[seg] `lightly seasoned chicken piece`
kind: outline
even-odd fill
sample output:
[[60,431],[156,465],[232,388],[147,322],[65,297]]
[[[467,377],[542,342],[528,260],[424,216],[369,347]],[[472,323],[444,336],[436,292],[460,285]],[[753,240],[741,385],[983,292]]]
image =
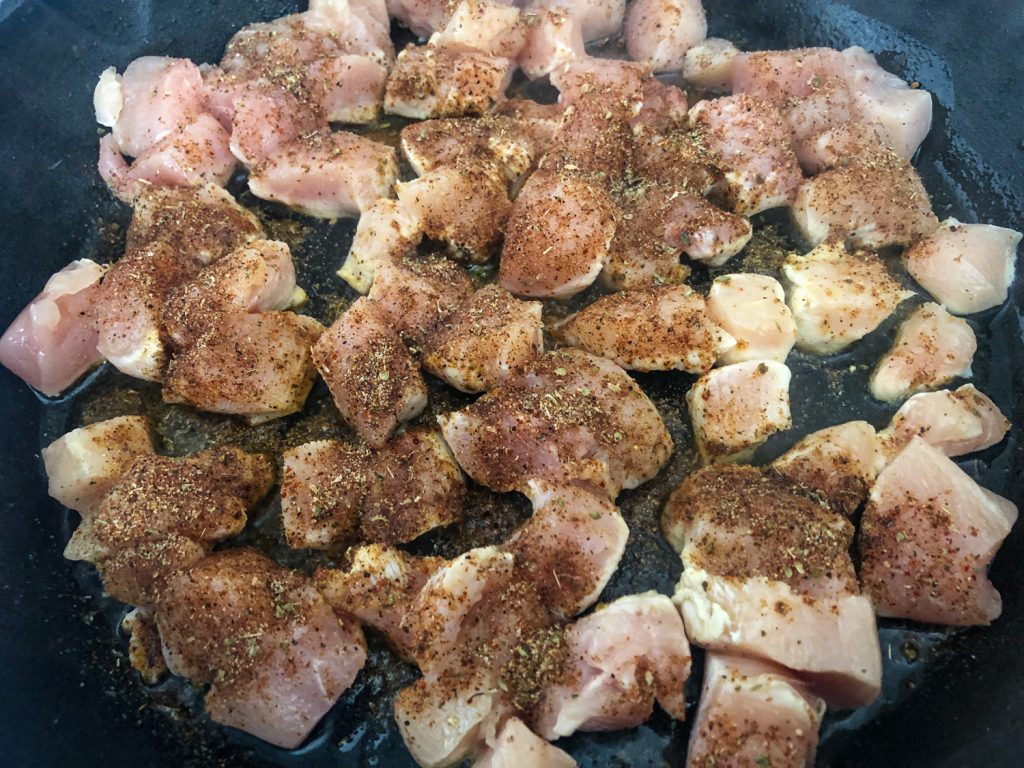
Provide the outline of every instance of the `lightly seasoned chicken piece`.
[[395,199],[379,198],[363,211],[358,221],[348,256],[337,274],[354,289],[363,294],[369,293],[378,266],[383,260],[403,256],[417,245],[422,237],[422,226],[417,216]]
[[707,311],[710,319],[736,340],[734,345],[719,356],[719,363],[728,364],[757,360],[772,360],[784,363],[796,341],[797,329],[791,312],[785,302],[784,289],[774,278],[758,274],[741,273],[721,276],[712,282],[707,301]]
[[574,768],[579,764],[566,753],[533,733],[518,717],[509,717],[492,741],[488,741],[487,749],[472,763],[472,768]]
[[795,198],[803,178],[782,117],[770,102],[747,94],[738,95],[698,102],[690,111],[691,125],[698,131],[708,149],[717,155],[719,165],[723,169],[727,186],[726,198],[733,212],[747,216],[773,208],[787,205]]
[[1001,597],[987,577],[987,567],[1017,518],[1017,507],[1011,502],[981,487],[941,451],[915,436],[878,476],[862,519],[859,540],[861,582],[880,616],[899,617],[921,622],[963,626],[990,624],[1002,611]]
[[413,119],[422,119],[486,114],[502,98],[509,83],[512,69],[509,59],[467,49],[438,48],[432,45],[416,46],[410,45],[399,54],[387,81],[384,103],[384,112]]
[[950,312],[960,315],[970,314],[1001,305],[1007,300],[1009,289],[1014,280],[1017,248],[1022,238],[1021,233],[1006,228],[980,224],[964,224],[950,217],[933,231],[921,233],[923,237],[912,244],[903,255],[903,261],[908,271],[920,285]]
[[320,440],[284,450],[280,493],[282,526],[287,543],[292,548],[324,549],[350,538],[358,529],[369,476],[370,458],[366,449],[336,440]]
[[654,77],[650,77],[643,82],[643,98],[640,112],[632,123],[634,131],[646,129],[661,134],[669,133],[674,130],[685,129],[688,125],[688,100],[685,92],[677,86],[662,81]]
[[967,322],[951,315],[939,305],[929,302],[920,306],[901,324],[892,347],[878,363],[870,379],[871,394],[877,399],[894,403],[920,391],[936,389],[959,377],[970,377],[973,357],[977,347],[975,333]]
[[243,416],[253,425],[301,411],[315,379],[315,370],[310,349],[324,331],[323,325],[312,318],[289,312],[265,312],[254,314],[227,312],[210,315],[211,326],[183,351],[173,356],[166,372],[162,394],[165,402],[186,403],[205,411]]
[[249,188],[257,197],[282,203],[310,216],[331,219],[357,216],[379,198],[390,196],[392,188],[398,177],[397,156],[393,148],[348,132],[337,131],[326,134],[314,134],[284,146],[279,153],[252,169],[249,180]]
[[608,193],[599,182],[585,174],[566,169],[559,171],[539,170],[530,176],[513,205],[508,220],[498,276],[499,284],[514,294],[527,297],[564,299],[579,293],[594,282],[606,261],[616,225],[615,207]]
[[874,428],[865,421],[851,421],[817,431],[805,437],[792,448],[772,462],[771,469],[807,491],[813,493],[828,504],[831,509],[847,517],[851,517],[867,495],[885,461],[879,445],[879,439]]
[[241,205],[223,188],[214,184],[207,184],[199,187],[155,187],[142,193],[134,202],[132,217],[127,233],[126,251],[133,251],[159,241],[165,241],[183,257],[204,265],[212,263],[250,241],[264,238],[263,226],[255,215]]
[[787,365],[771,360],[751,360],[720,367],[702,375],[685,395],[698,448],[704,462],[742,461],[773,434],[791,427],[789,388],[791,374]]
[[874,162],[885,162],[893,151],[887,144],[880,125],[858,122],[848,122],[826,129],[794,143],[794,148],[801,166],[807,173],[814,175],[833,168],[846,166],[854,163],[867,164]]
[[105,268],[87,258],[71,262],[48,279],[42,291],[16,317],[0,339],[0,364],[37,390],[48,396],[57,396],[70,387],[89,370],[102,361],[103,357],[97,348],[99,337],[92,318],[93,308],[102,293],[99,284]]
[[479,289],[462,305],[440,322],[427,337],[424,344],[422,362],[424,369],[464,392],[483,392],[496,386],[543,353],[543,338],[542,303],[534,301],[520,301],[499,286],[492,283]]
[[791,253],[781,269],[787,285],[788,304],[797,325],[797,346],[806,351],[822,355],[837,353],[873,331],[893,312],[900,303],[914,295],[912,291],[903,289],[890,275],[884,263],[878,256],[866,251],[848,253],[841,244],[825,243],[803,256]]
[[365,640],[353,618],[337,616],[307,577],[282,567],[254,549],[242,548],[213,553],[170,581],[155,615],[171,672],[188,678],[196,685],[211,685],[204,698],[205,710],[213,721],[239,729],[287,750],[298,747],[356,677],[366,658]]
[[621,31],[626,8],[626,0],[552,0],[525,0],[525,6],[528,11],[538,11],[542,9],[566,12],[579,26],[584,40],[590,42],[614,36]]
[[684,569],[673,599],[680,609],[690,641],[709,650],[757,657],[787,667],[809,684],[814,693],[838,708],[865,706],[878,696],[881,682],[881,660],[872,602],[860,593],[848,549],[855,530],[849,522],[781,476],[748,466],[712,465],[693,473],[672,494],[662,516],[662,529],[671,545],[681,554]]
[[654,405],[626,373],[612,362],[575,350],[551,351],[465,408],[439,417],[440,427],[460,466],[476,481],[496,491],[526,490],[528,480],[545,480],[556,482],[586,481],[605,491],[613,499],[622,488],[634,488],[654,477],[674,450],[672,440]]
[[635,727],[650,718],[655,701],[674,719],[684,720],[686,708],[683,687],[690,673],[691,659],[690,647],[679,614],[668,597],[651,591],[617,599],[570,625],[565,638],[567,657],[562,671],[543,692],[528,720],[539,735],[552,740],[580,731],[609,731]]
[[985,449],[1001,442],[1010,428],[1010,423],[995,403],[971,384],[966,384],[953,391],[948,390],[914,395],[901,406],[886,428],[879,433],[880,448],[889,461],[916,435],[951,458]]
[[569,63],[586,57],[585,46],[581,27],[568,10],[561,8],[551,9],[541,8],[524,13],[521,19],[526,31],[525,44],[517,59],[517,63],[525,75],[533,80],[547,76]]
[[609,359],[628,370],[650,371],[659,370],[681,370],[691,373],[702,373],[711,369],[720,356],[734,346],[735,340],[710,318],[704,297],[684,285],[633,291],[624,291],[602,297],[557,325],[557,334],[567,344]]
[[781,667],[758,660],[712,652],[705,657],[704,682],[695,722],[692,727],[686,762],[687,768],[747,768],[751,766],[771,766],[775,768],[808,768],[814,764],[819,728],[825,709],[824,702],[808,690],[806,685],[792,673]]
[[802,182],[792,203],[793,218],[803,238],[813,246],[828,240],[846,242],[855,247],[878,249],[890,245],[907,245],[919,236],[929,234],[937,228],[939,222],[932,210],[928,195],[917,172],[909,163],[891,152],[867,163],[855,163],[830,170]]
[[65,549],[65,558],[95,563],[103,579],[105,592],[122,602],[147,607],[155,605],[172,577],[202,559],[215,544],[239,534],[246,524],[246,514],[268,491],[274,479],[269,458],[230,447],[175,458],[141,453],[101,501],[95,515],[84,518]]
[[43,449],[41,453],[47,478],[49,495],[63,505],[78,512],[85,518],[95,515],[101,501],[130,468],[138,455],[153,455],[154,450],[148,422],[145,418],[137,416],[122,416],[81,427],[66,433]]
[[732,91],[732,64],[735,57],[740,51],[732,42],[721,38],[707,38],[688,48],[685,53],[682,68],[682,74],[687,83],[696,87],[723,92]]
[[486,0],[459,0],[454,6],[444,27],[430,37],[429,44],[437,48],[447,48],[461,50],[470,49],[494,56],[515,60],[525,44],[527,32],[522,23],[520,10],[511,4]]
[[417,416],[427,404],[427,389],[416,364],[399,336],[390,326],[383,312],[367,298],[361,298],[339,317],[313,347],[313,361],[328,385],[342,418],[372,447],[381,447],[400,424]]
[[687,51],[705,39],[707,32],[707,21],[701,0],[637,0],[630,5],[625,24],[625,45],[630,58],[650,65],[654,73],[678,71],[683,68]]

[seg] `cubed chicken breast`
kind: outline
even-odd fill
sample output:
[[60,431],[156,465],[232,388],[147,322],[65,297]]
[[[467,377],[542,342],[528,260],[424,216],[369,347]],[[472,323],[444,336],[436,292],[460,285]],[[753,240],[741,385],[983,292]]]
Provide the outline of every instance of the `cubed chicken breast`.
[[518,57],[517,63],[527,77],[535,79],[547,76],[571,62],[586,56],[582,31],[580,25],[567,10],[541,8],[525,12],[522,17],[526,35],[525,44]]
[[702,375],[686,394],[686,401],[699,451],[705,462],[740,461],[749,456],[774,433],[787,429],[791,426],[789,387],[791,375],[788,366],[773,360],[750,360],[720,367]]
[[758,660],[718,653],[706,655],[703,687],[695,723],[692,727],[686,762],[687,768],[742,768],[768,766],[775,768],[809,768],[813,766],[818,740],[818,732],[825,709],[824,702],[808,690],[801,680],[785,668]]
[[654,72],[674,72],[683,68],[687,51],[705,39],[707,32],[707,21],[701,0],[636,0],[629,8],[625,23],[625,44],[630,58],[649,64]]
[[422,360],[425,369],[459,390],[466,392],[483,392],[499,384],[543,353],[543,335],[542,306],[540,302],[518,300],[498,285],[491,284],[479,289],[462,305],[438,324],[425,341]]
[[707,38],[688,48],[683,59],[682,73],[686,82],[695,87],[724,92],[732,91],[732,63],[739,50],[732,42],[721,38]]
[[494,56],[515,60],[525,44],[526,30],[521,22],[521,11],[510,3],[494,2],[490,0],[459,0],[453,7],[445,26],[430,37],[429,43],[437,48],[472,49]]
[[384,100],[384,112],[414,119],[421,119],[485,114],[502,98],[508,85],[512,69],[509,59],[469,49],[439,48],[432,45],[416,46],[410,45],[399,54],[387,82]]
[[362,298],[341,315],[313,347],[313,360],[327,383],[342,418],[371,446],[381,447],[400,424],[417,416],[427,404],[426,386],[415,362],[399,336],[389,325],[384,315],[369,299]]
[[702,197],[725,184],[722,169],[718,167],[718,156],[705,145],[702,135],[697,131],[678,129],[663,135],[648,131],[635,136],[629,159],[630,175],[649,182],[663,184],[673,191],[679,189],[691,196]]
[[368,293],[373,282],[377,267],[383,260],[404,256],[418,244],[422,236],[422,225],[417,215],[395,200],[387,198],[378,198],[360,216],[348,255],[337,274],[354,289],[363,294]]
[[627,370],[651,371],[658,370],[681,370],[691,373],[702,373],[710,370],[720,356],[734,346],[734,339],[710,318],[704,297],[684,285],[633,291],[625,291],[605,296],[560,323],[557,329],[558,336],[568,344],[614,361]]
[[366,658],[365,640],[353,618],[337,616],[305,576],[282,567],[255,550],[244,548],[219,552],[204,559],[174,579],[161,600],[156,616],[169,669],[198,685],[211,685],[204,698],[205,711],[214,722],[240,729],[285,750],[298,747],[356,677]]
[[444,27],[455,4],[452,0],[386,0],[386,6],[389,16],[402,24],[420,38],[426,38],[432,33]]
[[886,144],[887,139],[879,125],[854,121],[827,128],[804,139],[794,142],[794,147],[801,166],[807,173],[814,175],[833,168],[846,166],[856,163],[869,165],[873,162],[886,162],[893,149]]
[[487,115],[477,118],[451,118],[421,121],[405,127],[401,132],[401,145],[403,154],[418,176],[445,166],[464,166],[469,164],[484,168],[494,167],[507,184],[513,185],[530,170],[534,160],[541,155],[522,120],[501,115]]
[[987,577],[987,567],[1017,518],[1017,507],[1011,502],[981,487],[942,452],[915,436],[880,474],[872,490],[862,521],[859,542],[861,561],[861,583],[881,616],[900,617],[922,622],[960,626],[989,624],[1002,613],[1001,597]]
[[757,360],[772,360],[784,363],[796,341],[797,328],[791,312],[785,302],[783,287],[772,277],[749,273],[740,273],[721,276],[715,279],[710,289],[707,301],[707,311],[710,318],[736,341],[734,345],[719,356],[719,363],[729,364]]
[[904,263],[910,273],[919,284],[950,312],[960,315],[970,314],[1001,305],[1006,301],[1009,289],[1014,279],[1017,249],[1022,237],[1021,233],[1006,228],[979,224],[964,224],[950,217],[933,231],[921,232],[924,236],[911,245],[904,255]]
[[789,668],[832,706],[842,708],[863,706],[876,699],[881,687],[881,659],[872,602],[860,593],[848,548],[854,534],[852,524],[784,478],[747,466],[718,465],[704,468],[689,476],[670,498],[662,516],[662,528],[671,545],[682,553],[683,570],[674,599],[682,614],[689,640],[710,650],[757,657]]
[[230,76],[221,78],[214,74],[208,74],[206,80],[212,103],[222,102],[229,105],[223,110],[230,113],[231,151],[236,158],[251,169],[281,153],[287,146],[305,136],[320,133],[327,133],[329,129],[325,113],[313,99],[301,88],[295,90],[280,86],[272,80],[261,78],[240,82]]
[[913,292],[902,288],[890,275],[885,264],[878,256],[866,251],[848,253],[842,245],[825,243],[803,256],[792,254],[786,259],[782,271],[787,284],[788,304],[797,325],[797,346],[806,351],[822,355],[835,354],[875,330],[895,309],[901,302],[913,296]]
[[685,92],[677,86],[651,76],[643,82],[643,97],[640,112],[632,123],[634,131],[650,130],[663,135],[675,130],[684,129],[688,126],[688,100]]
[[959,377],[970,377],[973,357],[977,347],[975,333],[967,322],[951,315],[939,305],[929,302],[920,306],[901,324],[892,347],[879,362],[871,376],[870,387],[873,397],[888,402],[896,402],[918,392],[939,388]]
[[473,768],[576,768],[577,762],[565,752],[536,735],[517,717],[509,717],[486,750],[472,763]]
[[579,25],[585,41],[589,42],[617,35],[622,29],[626,5],[625,0],[566,0],[525,0],[526,7],[532,11],[544,8],[565,11]]
[[63,505],[78,512],[84,517],[92,517],[98,509],[100,502],[129,469],[138,455],[153,454],[154,450],[148,420],[139,416],[122,416],[85,426],[66,433],[41,451],[48,482],[49,495]]
[[101,295],[99,282],[105,271],[102,266],[87,258],[72,262],[49,278],[42,291],[18,315],[0,338],[0,364],[37,390],[48,396],[58,396],[104,358],[98,350],[99,336],[93,318],[94,305]]

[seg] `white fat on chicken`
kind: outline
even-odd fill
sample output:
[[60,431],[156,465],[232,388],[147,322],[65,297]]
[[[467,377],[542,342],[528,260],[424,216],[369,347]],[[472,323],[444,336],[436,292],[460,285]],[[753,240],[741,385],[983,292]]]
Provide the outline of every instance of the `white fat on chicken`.
[[773,360],[752,360],[720,367],[702,375],[686,394],[686,401],[699,451],[704,462],[740,461],[749,456],[772,435],[791,426],[789,387],[791,374],[787,366]]
[[941,387],[959,377],[970,377],[973,357],[977,349],[977,341],[974,331],[966,321],[951,315],[939,305],[928,302],[919,307],[901,324],[892,347],[878,363],[870,379],[870,391],[876,399],[894,403],[916,393]]
[[732,42],[721,38],[706,38],[686,50],[682,68],[683,78],[692,86],[725,92],[732,90],[732,64],[735,57],[740,51]]
[[942,222],[940,226],[912,244],[902,257],[907,270],[922,287],[950,312],[960,315],[973,314],[1005,303],[1015,274],[1016,254],[1022,235],[1014,230],[990,225],[961,223],[952,217]]
[[535,734],[517,717],[510,717],[502,726],[500,731],[492,741],[488,741],[488,748],[472,764],[472,768],[574,768],[579,764],[566,753]]
[[649,64],[654,72],[674,72],[683,68],[687,51],[705,39],[707,32],[707,21],[701,0],[637,0],[630,5],[625,22],[625,45],[630,58]]
[[729,364],[755,360],[772,360],[783,363],[796,342],[797,330],[792,313],[785,302],[785,294],[781,285],[772,277],[749,273],[723,275],[715,279],[710,289],[707,301],[707,309],[709,317],[735,340],[735,345],[719,357],[719,363]]
[[379,264],[388,259],[402,256],[417,245],[422,236],[422,227],[418,217],[398,201],[382,197],[373,202],[360,215],[349,252],[344,263],[336,274],[361,294],[369,293]]
[[1001,615],[1001,597],[987,577],[988,566],[1017,519],[1017,507],[1011,502],[981,487],[941,451],[915,436],[878,476],[862,519],[859,540],[861,582],[880,616],[904,618],[922,622],[960,626],[987,625]]
[[839,244],[825,243],[803,256],[792,254],[785,261],[782,270],[787,286],[788,304],[797,325],[797,346],[806,351],[822,355],[835,354],[875,330],[905,300],[913,296],[913,292],[902,288],[889,273],[884,262],[877,255],[864,251],[849,253]]
[[512,69],[510,59],[467,49],[450,49],[427,45],[408,47],[399,54],[387,82],[384,100],[384,112],[414,119],[421,119],[485,114],[501,100],[509,83]]

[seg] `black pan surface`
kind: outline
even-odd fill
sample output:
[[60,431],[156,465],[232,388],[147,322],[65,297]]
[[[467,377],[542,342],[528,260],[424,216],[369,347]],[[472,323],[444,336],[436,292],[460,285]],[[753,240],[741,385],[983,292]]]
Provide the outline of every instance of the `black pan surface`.
[[[390,696],[414,676],[372,638],[369,667],[301,750],[287,753],[207,722],[194,692],[177,681],[146,690],[129,667],[115,626],[123,608],[102,597],[94,573],[62,560],[61,551],[75,521],[47,497],[38,448],[72,426],[120,410],[147,409],[154,392],[103,370],[86,392],[42,404],[14,377],[0,370],[0,427],[4,428],[0,494],[0,764],[15,766],[411,766],[390,716]],[[301,9],[287,0],[106,0],[0,0],[0,103],[2,107],[0,255],[0,324],[6,323],[39,290],[48,275],[75,257],[116,258],[127,215],[95,175],[97,129],[92,120],[91,93],[97,74],[110,63],[120,68],[141,54],[164,54],[216,61],[233,29]],[[921,83],[936,96],[936,124],[917,161],[939,215],[1024,229],[1024,126],[1018,113],[1024,98],[1024,5],[987,0],[965,2],[861,0],[705,0],[712,34],[732,39],[745,49],[859,44],[876,53],[886,67]],[[819,766],[993,767],[1024,765],[1024,570],[1024,534],[1018,525],[995,562],[992,577],[1004,596],[1004,616],[989,628],[958,632],[883,621],[881,636],[887,677],[882,700],[864,711],[828,715],[819,756]],[[769,459],[809,431],[855,417],[884,425],[892,411],[869,400],[866,387],[870,366],[885,349],[901,314],[828,366],[798,354],[792,356],[795,429],[770,441],[760,458]],[[670,592],[680,566],[655,529],[659,504],[692,466],[692,454],[685,449],[657,481],[619,499],[633,533],[626,558],[603,599],[647,588]],[[974,380],[1019,424],[1024,423],[1024,374],[1020,311],[1024,297],[1018,280],[1012,305],[971,318],[980,338]],[[648,724],[628,732],[572,737],[564,746],[585,766],[682,766],[688,729],[657,713]],[[346,252],[352,226],[285,220],[281,211],[263,205],[261,211],[293,245],[302,283],[315,294],[310,312],[330,321],[343,291],[328,275]],[[1007,443],[962,463],[980,482],[1021,504],[1024,499],[1021,429],[1016,426]],[[419,543],[421,550],[453,554],[461,547],[496,539],[523,514],[512,499],[497,511],[481,500],[457,533]],[[687,418],[679,400],[693,379],[667,374],[641,377],[641,384],[659,405],[679,445],[688,443]],[[152,411],[167,434],[194,430],[183,451],[225,438],[224,427],[182,411]],[[245,535],[251,540],[275,541],[275,509],[270,504]],[[777,216],[766,216],[760,227],[784,226]],[[694,706],[699,681],[687,685]]]

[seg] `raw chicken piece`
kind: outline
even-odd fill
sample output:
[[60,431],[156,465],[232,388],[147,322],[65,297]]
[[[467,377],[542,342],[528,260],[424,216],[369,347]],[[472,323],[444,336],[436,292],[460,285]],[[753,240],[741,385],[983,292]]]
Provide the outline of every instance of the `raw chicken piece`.
[[796,321],[798,334],[797,345],[803,350],[823,355],[836,353],[875,330],[895,309],[900,303],[914,295],[912,291],[903,289],[890,275],[884,263],[878,256],[866,251],[848,253],[841,244],[825,243],[803,256],[790,254],[781,270],[787,283],[788,305]]
[[647,129],[662,135],[675,130],[683,129],[688,126],[688,100],[685,92],[676,86],[652,77],[645,80],[643,84],[643,101],[639,114],[632,123],[635,131]]
[[49,278],[42,292],[29,303],[12,322],[0,340],[0,364],[43,394],[57,396],[103,359],[97,348],[99,335],[90,316],[100,295],[99,281],[105,271],[103,267],[88,259],[74,261]]
[[919,307],[901,324],[892,348],[879,362],[871,377],[870,386],[873,397],[889,402],[895,402],[918,392],[938,388],[958,377],[970,377],[972,360],[977,347],[977,341],[973,329],[963,320],[952,316],[939,305],[929,302]]
[[511,63],[509,59],[471,50],[446,49],[427,46],[409,46],[400,53],[387,81],[384,102],[385,113],[416,119],[485,114],[501,99],[508,85],[511,74]]
[[879,433],[880,448],[889,461],[914,437],[918,436],[947,455],[953,457],[985,449],[1002,441],[1010,427],[1010,422],[1001,412],[996,404],[971,384],[966,384],[955,390],[916,394],[906,401],[893,417],[887,428]]
[[445,320],[469,298],[473,290],[469,274],[461,267],[447,258],[431,255],[420,256],[411,252],[402,257],[383,259],[378,265],[373,285],[368,297],[383,314],[390,326],[404,338],[411,340],[417,347],[421,347],[437,325]]
[[[637,89],[623,92],[616,88],[608,89],[583,81],[584,94],[577,100],[565,106],[562,121],[539,165],[541,170],[552,172],[560,170],[588,176],[606,188],[625,175],[634,141],[633,124],[639,122],[643,102],[641,82],[637,78]],[[625,73],[617,73],[622,75],[624,83],[632,80]],[[570,91],[563,91],[562,103],[566,102],[565,94]],[[562,71],[571,72],[575,70],[570,68]]]
[[614,204],[606,190],[589,176],[570,170],[554,171],[540,170],[530,176],[512,207],[508,220],[498,279],[499,284],[515,295],[563,299],[574,295],[593,283],[607,259],[616,224]]
[[492,743],[488,741],[488,749],[472,763],[472,768],[573,768],[578,765],[572,757],[535,734],[517,717],[511,717],[504,724]]
[[786,669],[757,660],[717,653],[706,655],[703,686],[697,717],[691,731],[686,768],[748,768],[752,766],[771,766],[775,768],[808,768],[813,765],[818,741],[818,732],[825,709],[825,703],[808,690],[806,685]]
[[999,616],[1003,607],[999,594],[986,576],[989,563],[1017,518],[1016,505],[980,486],[937,448],[916,436],[878,476],[862,519],[859,541],[862,585],[873,601],[879,615],[904,618],[923,622],[963,626],[988,624]]
[[532,140],[536,157],[541,157],[547,150],[551,142],[561,125],[564,114],[564,106],[557,103],[543,104],[524,98],[505,99],[494,107],[494,115],[513,118]]
[[467,257],[474,262],[485,263],[499,246],[506,221],[512,209],[505,182],[482,172],[480,166],[472,164],[440,167],[411,181],[397,183],[395,189],[401,206],[419,221],[422,231],[430,238],[447,242],[453,254]]
[[126,603],[148,607],[156,604],[171,578],[204,557],[214,544],[239,534],[246,524],[246,513],[268,492],[273,480],[272,467],[268,458],[229,447],[176,458],[140,453],[102,501],[93,516],[84,518],[65,549],[65,558],[95,563],[103,578],[105,592]]
[[933,232],[938,225],[926,191],[916,170],[906,161],[891,153],[869,164],[854,164],[829,170],[803,182],[792,203],[794,220],[803,238],[814,246],[826,240],[845,241],[856,247],[877,249],[890,245],[907,245],[919,236]]
[[258,197],[283,203],[309,215],[329,219],[354,216],[365,210],[378,198],[390,196],[391,190],[398,177],[397,158],[393,148],[348,132],[337,131],[326,135],[318,134],[293,142],[282,148],[281,152],[252,170],[249,180],[250,190]]
[[101,501],[130,468],[137,456],[154,452],[148,421],[140,416],[122,416],[85,426],[66,433],[41,451],[48,482],[49,495],[63,505],[78,512],[84,517],[94,517]]
[[277,746],[289,749],[297,747],[355,679],[367,656],[364,638],[354,619],[336,616],[310,581],[299,573],[281,567],[257,551],[245,548],[219,552],[206,558],[172,581],[161,601],[156,614],[169,668],[199,685],[211,684],[204,701],[207,714],[216,722],[242,730]]
[[311,89],[315,97],[320,98],[327,119],[331,122],[354,124],[371,124],[380,117],[388,72],[387,66],[374,57],[365,55],[343,55],[319,61],[311,67],[309,75],[314,84]]
[[324,331],[323,326],[312,318],[288,312],[265,312],[257,314],[231,312],[212,315],[210,327],[185,350],[174,355],[167,370],[162,394],[165,402],[186,403],[205,411],[243,416],[252,424],[263,423],[301,410],[316,377],[310,349]]
[[716,155],[704,145],[703,137],[698,132],[682,129],[669,132],[664,136],[654,132],[640,132],[634,139],[629,164],[632,175],[649,182],[661,184],[673,192],[680,190],[690,196],[705,196],[724,182]]
[[525,7],[530,10],[538,10],[544,8],[565,11],[579,25],[584,40],[589,42],[617,35],[622,29],[626,3],[625,0],[525,0]]
[[831,509],[848,517],[852,515],[864,500],[884,463],[875,429],[865,421],[852,421],[817,431],[805,437],[771,464],[771,469],[807,491],[813,493],[827,503]]
[[735,341],[709,317],[704,298],[684,285],[620,292],[602,297],[582,310],[570,316],[557,327],[558,335],[568,344],[612,360],[627,370],[651,371],[656,370],[681,370],[691,373],[702,373],[710,370],[720,356],[734,345]]
[[528,481],[542,479],[560,483],[581,480],[593,483],[614,498],[622,488],[633,488],[654,477],[672,453],[673,443],[654,405],[623,370],[611,362],[573,349],[548,353],[462,410],[438,417],[443,433],[460,466],[478,482],[498,491],[525,490]]
[[212,263],[248,242],[265,237],[261,222],[249,211],[237,203],[226,190],[216,184],[207,184],[199,187],[173,187],[148,189],[135,200],[131,222],[127,232],[126,251],[133,251],[158,241],[166,242],[184,258],[193,259],[200,264]]
[[380,448],[401,423],[412,419],[422,411],[427,402],[426,386],[415,362],[398,335],[388,324],[384,315],[369,299],[363,298],[353,304],[320,338],[313,349],[313,360],[329,387],[342,418],[371,446]]
[[681,553],[684,569],[673,599],[682,614],[689,640],[710,650],[759,657],[791,669],[832,706],[843,708],[867,705],[880,693],[881,659],[871,600],[860,594],[848,549],[855,530],[849,522],[784,478],[747,466],[715,465],[692,474],[672,494],[662,516],[662,529],[671,545]]
[[732,66],[734,58],[739,52],[735,45],[729,41],[721,38],[708,38],[687,49],[683,61],[682,72],[685,79],[691,86],[725,92],[732,90]]
[[837,167],[847,166],[853,164],[868,164],[886,161],[892,151],[879,125],[860,122],[848,122],[829,128],[794,143],[794,147],[801,166],[805,171],[812,175]]
[[477,118],[450,118],[424,121],[407,126],[401,132],[402,152],[418,176],[445,166],[465,167],[471,165],[489,171],[493,167],[503,181],[513,186],[529,171],[535,159],[539,155],[527,129],[521,120],[499,115],[487,115]]
[[582,31],[580,25],[567,10],[542,8],[524,13],[523,22],[526,32],[525,44],[518,57],[517,63],[528,78],[535,79],[547,76],[571,62],[586,56]]
[[319,440],[284,451],[280,494],[282,523],[287,544],[293,548],[323,549],[349,538],[358,530],[369,475],[370,460],[367,450],[334,440]]
[[652,713],[655,700],[673,719],[685,719],[684,684],[690,673],[691,659],[690,648],[679,614],[668,597],[652,592],[621,597],[575,623],[568,629],[566,640],[568,658],[562,675],[546,688],[534,710],[531,723],[539,735],[552,740],[579,731],[608,731],[634,727],[645,721]]
[[518,300],[498,285],[491,284],[477,290],[467,302],[441,322],[427,338],[424,346],[422,362],[425,369],[461,391],[468,392],[483,392],[497,385],[543,353],[542,306],[540,302]]
[[232,79],[220,80],[207,76],[207,87],[218,99],[230,104],[231,153],[249,168],[274,157],[286,146],[302,137],[329,130],[325,114],[314,102],[301,100],[308,97],[300,91],[298,95],[265,79],[258,79],[234,85]]
[[430,37],[429,44],[438,48],[473,49],[490,55],[515,60],[526,42],[526,31],[521,22],[519,9],[508,4],[489,0],[460,0],[454,6],[444,27]]
[[751,360],[720,367],[702,375],[685,395],[698,448],[704,462],[740,461],[748,457],[773,434],[791,427],[789,399],[790,370],[786,365],[772,360]]
[[432,33],[443,28],[448,20],[455,3],[451,0],[386,0],[387,13],[394,19],[402,23],[420,38],[426,38]]
[[925,235],[910,246],[903,256],[906,268],[918,283],[949,311],[960,315],[978,312],[1003,304],[1014,279],[1017,247],[1023,236],[1014,230],[983,224],[963,224],[952,217],[942,222],[937,230],[919,233]]
[[337,274],[358,292],[365,294],[369,292],[378,264],[385,259],[403,256],[417,245],[422,235],[421,223],[415,215],[395,200],[379,197],[360,216],[348,256]]
[[650,65],[654,72],[667,72],[678,71],[683,68],[686,52],[705,39],[707,32],[707,22],[701,0],[636,0],[630,5],[625,24],[625,44],[630,58]]
[[718,156],[728,187],[727,198],[733,211],[742,215],[749,215],[791,203],[801,185],[802,175],[782,117],[770,102],[747,94],[738,95],[698,102],[690,111],[691,123],[701,134],[708,148]]
[[[582,57],[564,65],[551,74],[551,83],[559,90],[559,103],[569,107],[584,104],[594,97],[600,97],[601,101],[614,111],[629,117],[635,117],[642,107],[644,82],[651,76],[650,68],[645,64],[618,59]],[[621,102],[616,105],[613,100]]]
[[515,556],[518,573],[535,585],[547,609],[560,618],[575,616],[594,603],[617,568],[626,546],[629,530],[616,507],[607,500],[580,486],[558,486],[542,480],[528,482],[526,490],[533,504],[533,515],[503,546]]
[[757,360],[773,360],[784,363],[796,341],[797,328],[791,312],[786,304],[784,290],[777,280],[768,276],[746,273],[719,276],[712,284],[707,301],[707,311],[710,319],[735,339],[735,345],[719,356],[719,363],[728,364]]

